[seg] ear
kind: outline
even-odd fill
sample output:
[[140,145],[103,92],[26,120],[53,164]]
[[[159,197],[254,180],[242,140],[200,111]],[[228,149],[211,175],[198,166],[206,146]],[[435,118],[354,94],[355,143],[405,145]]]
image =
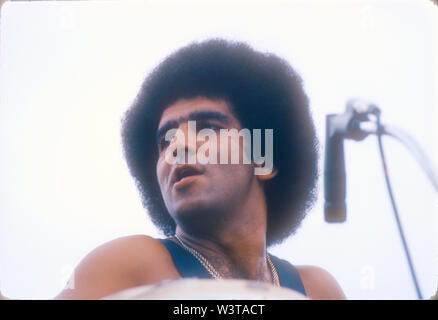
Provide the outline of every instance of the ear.
[[[273,179],[278,173],[278,171],[276,167],[274,166],[271,171],[271,172],[266,174],[256,175],[257,179],[261,182],[264,182]],[[256,165],[256,167],[262,167],[265,165],[263,164],[261,165]]]

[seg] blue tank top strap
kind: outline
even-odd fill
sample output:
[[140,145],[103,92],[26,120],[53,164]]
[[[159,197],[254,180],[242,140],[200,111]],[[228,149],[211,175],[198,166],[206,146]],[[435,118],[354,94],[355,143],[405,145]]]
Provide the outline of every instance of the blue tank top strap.
[[212,277],[205,268],[192,254],[182,247],[174,242],[168,239],[157,239],[165,246],[171,255],[175,265],[183,278],[194,278],[211,279]]
[[271,260],[277,270],[280,279],[280,283],[282,287],[286,287],[296,291],[304,295],[306,295],[305,289],[298,271],[295,266],[294,266],[287,261],[274,256],[270,254]]
[[[183,278],[191,278],[212,279],[212,277],[201,263],[188,251],[174,242],[168,239],[157,239],[164,245],[169,252],[179,272]],[[286,287],[306,295],[304,287],[297,269],[291,264],[285,260],[283,260],[272,255],[269,255],[278,272],[281,287]]]

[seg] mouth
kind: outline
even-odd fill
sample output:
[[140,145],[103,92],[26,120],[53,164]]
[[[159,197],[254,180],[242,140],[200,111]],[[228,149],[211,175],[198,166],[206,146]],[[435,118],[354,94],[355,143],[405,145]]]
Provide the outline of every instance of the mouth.
[[187,185],[193,181],[199,176],[202,175],[203,171],[199,168],[194,166],[186,165],[180,165],[175,168],[172,177],[173,186],[176,188],[181,188]]

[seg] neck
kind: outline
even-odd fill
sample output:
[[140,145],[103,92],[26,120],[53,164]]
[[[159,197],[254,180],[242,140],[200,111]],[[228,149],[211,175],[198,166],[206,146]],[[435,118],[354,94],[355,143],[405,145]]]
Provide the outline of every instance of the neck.
[[[200,234],[195,234],[186,232],[178,225],[175,233],[184,244],[200,253],[213,267],[218,272],[222,278],[237,278],[270,282],[272,281],[271,271],[267,263],[266,238],[266,207],[262,206],[254,201],[254,203],[246,203],[238,212],[235,216],[236,219],[226,227],[222,226],[213,231]],[[257,199],[255,196],[250,198]]]

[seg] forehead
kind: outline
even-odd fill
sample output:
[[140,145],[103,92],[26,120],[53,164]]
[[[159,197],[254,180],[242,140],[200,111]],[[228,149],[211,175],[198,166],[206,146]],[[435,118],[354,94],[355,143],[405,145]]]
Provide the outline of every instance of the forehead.
[[212,111],[219,112],[223,114],[229,118],[231,122],[235,122],[236,125],[240,123],[232,113],[227,102],[224,100],[212,100],[208,98],[202,97],[197,97],[190,99],[182,99],[177,101],[165,109],[161,116],[159,128],[163,123],[189,117],[190,114],[197,111]]

